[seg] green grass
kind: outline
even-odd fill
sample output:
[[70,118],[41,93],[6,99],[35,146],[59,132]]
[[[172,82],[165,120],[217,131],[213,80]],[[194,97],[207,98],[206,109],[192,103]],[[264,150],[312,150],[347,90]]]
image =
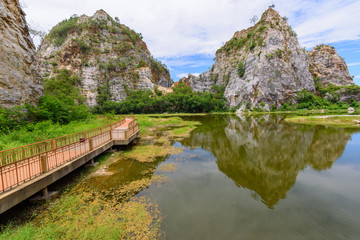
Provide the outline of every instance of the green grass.
[[326,117],[312,116],[300,116],[288,118],[285,121],[293,123],[312,125],[319,125],[332,126],[346,128],[360,128],[360,124],[359,124],[354,121],[360,121],[360,115],[356,115],[354,116],[331,116],[324,118]]
[[160,230],[160,222],[159,212],[156,208],[146,200],[142,198],[121,203],[108,199],[104,198],[95,192],[89,191],[78,193],[67,193],[49,206],[48,209],[44,210],[31,221],[19,226],[6,226],[0,234],[0,240],[4,239],[9,240],[25,240],[70,239],[155,239],[159,238]]
[[12,131],[10,134],[4,135],[0,135],[0,150],[10,149],[21,146],[54,138],[74,133],[83,131],[102,126],[104,126],[116,121],[112,119],[108,118],[102,118],[92,117],[82,121],[73,121],[66,125],[62,125],[48,121],[40,122],[34,125],[30,125],[19,130]]

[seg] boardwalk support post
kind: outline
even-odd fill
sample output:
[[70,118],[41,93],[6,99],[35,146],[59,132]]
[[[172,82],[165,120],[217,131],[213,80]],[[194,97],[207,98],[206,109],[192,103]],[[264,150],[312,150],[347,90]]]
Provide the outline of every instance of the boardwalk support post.
[[48,187],[45,187],[41,192],[41,194],[35,196],[30,199],[30,203],[42,203],[47,200],[53,198],[51,197],[55,197],[58,193],[57,191],[48,191]]
[[43,189],[42,192],[42,196],[44,197],[48,196],[48,188],[47,187]]
[[94,159],[91,159],[88,163],[84,165],[86,167],[84,168],[89,168],[94,167],[99,164],[99,162],[95,162]]

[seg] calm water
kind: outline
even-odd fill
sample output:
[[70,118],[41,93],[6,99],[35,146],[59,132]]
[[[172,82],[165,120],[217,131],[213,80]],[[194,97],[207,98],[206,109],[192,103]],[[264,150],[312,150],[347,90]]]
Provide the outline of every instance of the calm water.
[[164,216],[164,229],[167,239],[354,239],[360,240],[360,132],[355,129],[342,129],[317,126],[304,126],[284,123],[281,116],[244,117],[226,116],[210,116],[206,117],[192,117],[187,119],[199,121],[203,124],[193,131],[190,137],[174,144],[186,150],[180,154],[170,156],[160,164],[174,163],[179,166],[176,172],[164,173],[171,179],[168,183],[151,187],[139,194],[147,196],[157,203]]

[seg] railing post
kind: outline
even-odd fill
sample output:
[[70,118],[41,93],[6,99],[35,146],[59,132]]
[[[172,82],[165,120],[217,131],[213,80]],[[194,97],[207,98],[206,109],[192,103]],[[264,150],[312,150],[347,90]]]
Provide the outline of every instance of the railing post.
[[55,152],[56,152],[56,141],[54,138],[52,141],[52,151]]
[[87,137],[87,132],[83,132],[85,133],[83,135],[85,136],[83,136],[85,140]]
[[110,132],[110,140],[113,140],[112,134],[112,130],[111,128],[109,134]]
[[5,186],[3,176],[3,168],[1,165],[0,168],[1,179],[2,185],[2,192],[5,191]]
[[41,161],[42,173],[48,172],[47,171],[47,159],[46,155],[41,155]]
[[89,150],[92,151],[93,149],[93,138],[90,138],[89,141]]

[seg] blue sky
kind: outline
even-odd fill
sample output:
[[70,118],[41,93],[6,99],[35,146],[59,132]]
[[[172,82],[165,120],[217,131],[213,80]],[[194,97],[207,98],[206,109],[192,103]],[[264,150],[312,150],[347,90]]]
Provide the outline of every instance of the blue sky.
[[287,16],[290,24],[298,34],[300,44],[309,50],[316,45],[321,43],[333,45],[349,66],[350,74],[355,77],[355,82],[360,86],[360,0],[274,0],[179,0],[175,1],[163,0],[138,0],[134,1],[124,0],[50,0],[20,0],[31,26],[44,31],[48,31],[59,22],[75,14],[92,16],[97,9],[103,9],[113,17],[118,16],[121,22],[129,26],[137,32],[141,32],[150,51],[154,56],[164,62],[170,69],[171,76],[175,81],[189,73],[202,73],[211,67],[216,50],[232,37],[235,31],[250,27],[249,19],[256,14],[259,18],[271,3],[276,5],[275,9],[283,16]]

